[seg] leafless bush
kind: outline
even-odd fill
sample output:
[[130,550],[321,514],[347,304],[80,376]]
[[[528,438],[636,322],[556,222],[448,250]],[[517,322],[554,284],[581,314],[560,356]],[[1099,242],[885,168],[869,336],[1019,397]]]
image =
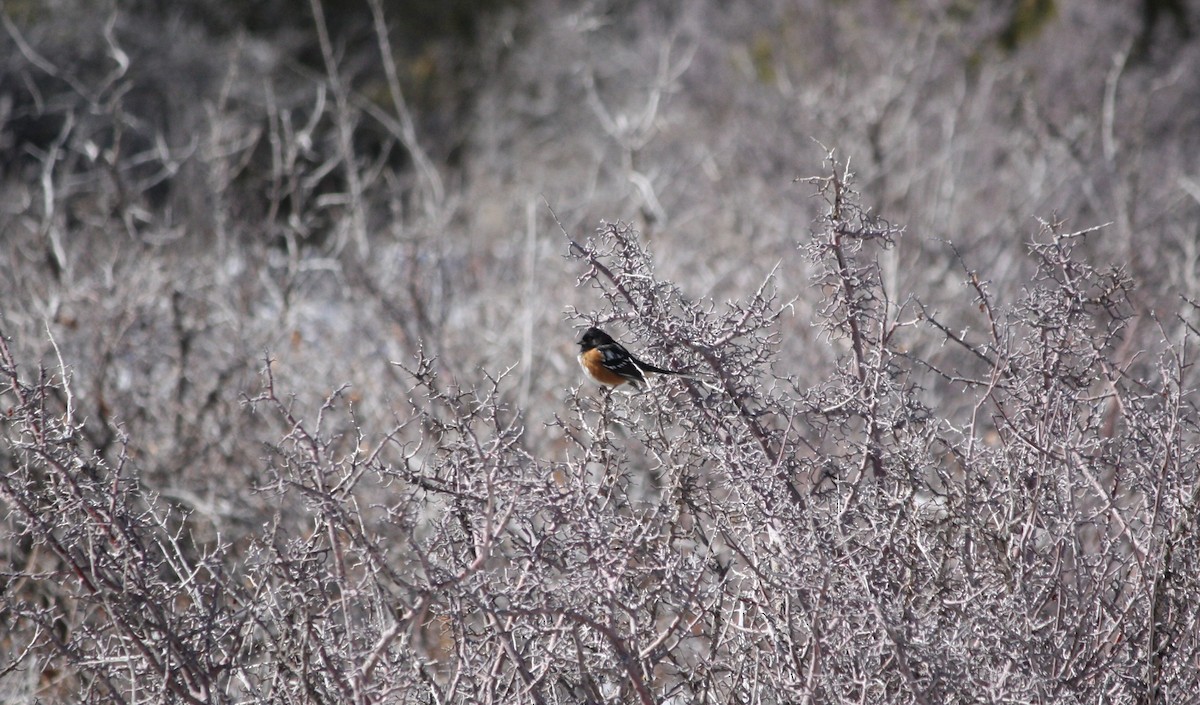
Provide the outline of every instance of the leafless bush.
[[[307,36],[211,33],[179,13],[161,33],[145,33],[139,7],[56,0],[57,14],[9,3],[0,80],[0,467],[0,699],[30,702],[1179,702],[1197,691],[1196,412],[1195,138],[1196,48],[1184,41],[1139,51],[1123,28],[1135,11],[1123,5],[1073,9],[1072,24],[1045,17],[1008,39],[1012,9],[949,3],[636,3],[503,3],[464,65],[489,66],[435,109],[407,91],[440,66],[437,51],[414,58],[389,2],[369,0],[349,19],[329,3],[301,2]],[[578,386],[571,330],[601,324],[646,358],[690,375],[657,378],[639,395]],[[831,155],[816,178],[796,179],[817,137],[854,156],[862,181]]]
[[[826,296],[821,315],[829,343],[841,349],[837,374],[808,390],[775,373],[776,349],[791,320],[770,279],[748,300],[722,307],[690,299],[656,273],[635,229],[609,224],[568,251],[608,304],[587,322],[624,323],[653,359],[689,370],[693,378],[659,379],[640,396],[571,389],[550,431],[558,450],[529,449],[506,372],[475,385],[445,384],[425,356],[402,369],[412,390],[393,430],[368,434],[342,392],[313,409],[282,395],[268,361],[263,393],[245,403],[280,429],[251,488],[276,513],[256,533],[198,544],[123,454],[115,464],[87,453],[62,373],[24,371],[3,347],[8,575],[3,593],[10,668],[95,700],[136,701],[144,691],[170,701],[375,702],[681,702],[869,700],[874,702],[1015,701],[1031,702],[1171,701],[1195,690],[1196,625],[1185,598],[1195,586],[1196,413],[1188,390],[1190,327],[1136,348],[1124,342],[1131,318],[1126,275],[1078,260],[1073,247],[1089,233],[1067,233],[1049,222],[1030,248],[1039,275],[1020,301],[997,301],[978,271],[963,274],[983,333],[966,334],[917,300],[885,290],[874,259],[900,232],[862,209],[845,168],[831,162],[828,175],[812,181],[829,207],[806,247]],[[949,351],[927,360],[904,349],[922,335],[942,339]],[[939,407],[920,400],[932,388],[955,390],[969,401]]]

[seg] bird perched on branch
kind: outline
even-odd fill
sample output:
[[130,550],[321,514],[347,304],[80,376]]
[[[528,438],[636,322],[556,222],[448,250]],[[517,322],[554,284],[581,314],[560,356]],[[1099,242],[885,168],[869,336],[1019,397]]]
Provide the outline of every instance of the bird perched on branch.
[[592,380],[604,386],[613,387],[628,383],[637,388],[646,381],[646,373],[689,376],[685,373],[658,367],[640,360],[634,356],[624,347],[603,331],[595,327],[589,327],[579,341],[581,351],[578,357],[581,367]]

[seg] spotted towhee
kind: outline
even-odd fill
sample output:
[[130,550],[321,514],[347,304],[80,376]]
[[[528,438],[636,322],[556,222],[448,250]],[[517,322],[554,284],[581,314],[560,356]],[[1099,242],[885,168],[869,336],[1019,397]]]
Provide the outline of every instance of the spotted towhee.
[[688,376],[684,373],[658,367],[637,359],[624,347],[603,331],[595,327],[590,327],[584,334],[579,343],[581,350],[578,358],[581,366],[590,378],[602,385],[615,387],[628,382],[636,388],[646,381],[645,373],[651,373]]

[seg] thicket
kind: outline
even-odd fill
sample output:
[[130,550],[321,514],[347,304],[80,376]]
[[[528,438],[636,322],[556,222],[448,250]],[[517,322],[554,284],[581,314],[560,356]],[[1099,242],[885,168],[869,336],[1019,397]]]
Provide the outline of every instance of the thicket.
[[[486,14],[422,38],[399,5],[369,0],[352,13],[312,0],[293,21],[270,23],[212,12],[220,3],[104,5],[82,1],[4,6],[0,172],[0,698],[14,702],[639,702],[1185,702],[1200,692],[1197,395],[1200,61],[1183,11],[1099,5],[1036,13],[958,3],[490,3]],[[692,375],[654,378],[644,393],[606,392],[584,383],[572,357],[580,330],[599,323],[642,357]]]

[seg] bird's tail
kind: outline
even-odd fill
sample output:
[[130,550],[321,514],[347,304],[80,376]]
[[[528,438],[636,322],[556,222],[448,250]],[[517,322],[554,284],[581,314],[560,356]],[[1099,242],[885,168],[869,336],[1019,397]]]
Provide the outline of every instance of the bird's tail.
[[687,372],[672,370],[655,366],[640,360],[635,360],[635,366],[643,372],[648,372],[657,374],[672,375],[687,378],[693,378],[696,376]]

